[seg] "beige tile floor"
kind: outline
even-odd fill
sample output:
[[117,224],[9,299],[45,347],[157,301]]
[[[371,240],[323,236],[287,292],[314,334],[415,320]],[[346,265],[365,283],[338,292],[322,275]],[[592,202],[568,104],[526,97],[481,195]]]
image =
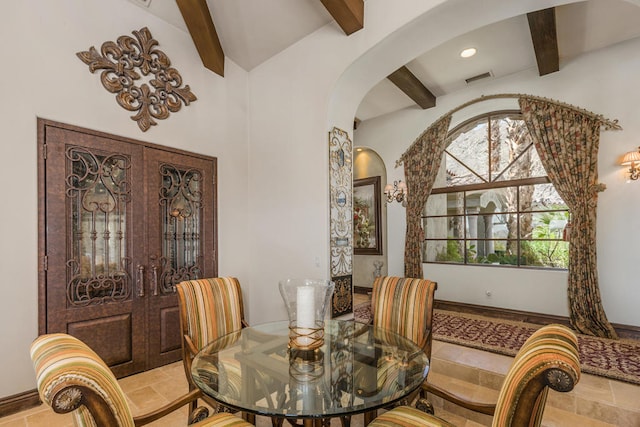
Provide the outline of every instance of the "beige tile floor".
[[[542,423],[542,427],[562,427],[569,426],[592,427],[640,427],[640,386],[582,373],[579,382],[570,393],[561,393],[550,390]],[[483,402],[495,402],[497,398],[502,376],[506,373],[512,361],[511,357],[504,356],[442,342],[434,341],[431,370],[429,374],[429,381],[474,401]],[[443,408],[439,408],[437,398],[430,397],[436,407],[436,414],[461,427],[473,427],[490,424],[487,416],[476,416],[473,421],[467,421],[459,416],[459,411],[454,410],[451,405],[444,404]]]
[[[640,386],[633,385],[590,375],[583,375],[579,383],[571,393],[550,393],[543,423],[545,427],[575,426],[584,427],[640,427]],[[447,387],[456,387],[469,397],[480,400],[494,401],[499,387],[499,374],[505,374],[512,358],[445,343],[434,342],[432,370],[429,375],[429,380]],[[122,379],[120,383],[128,398],[134,415],[148,412],[159,407],[187,391],[187,384],[181,361],[166,366]],[[0,427],[65,427],[73,425],[70,415],[57,415],[44,405],[15,414],[0,418]],[[461,427],[475,427],[488,424],[486,418],[470,421],[439,407],[435,401],[437,414]],[[186,424],[187,410],[183,409],[149,425],[155,427],[179,426]],[[260,427],[271,426],[270,419],[258,416],[256,425]],[[362,416],[355,416],[352,421],[352,427],[362,427]],[[362,295],[356,295],[355,304],[367,299]],[[332,420],[332,427],[340,426],[338,420]],[[470,369],[461,369],[463,365],[470,365]]]

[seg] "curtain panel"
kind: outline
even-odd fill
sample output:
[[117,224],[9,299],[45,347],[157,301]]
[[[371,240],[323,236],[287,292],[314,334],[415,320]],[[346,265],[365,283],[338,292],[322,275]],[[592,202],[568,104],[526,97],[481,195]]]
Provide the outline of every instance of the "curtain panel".
[[551,182],[570,209],[572,229],[569,239],[568,298],[571,324],[578,332],[602,337],[617,338],[617,334],[607,319],[601,300],[598,280],[596,246],[596,223],[597,193],[604,190],[604,185],[598,183],[598,168],[597,161],[601,126],[603,122],[596,116],[574,108],[537,98],[520,97],[519,102],[523,116],[539,156]]
[[423,278],[421,247],[424,237],[421,215],[438,173],[445,147],[446,138],[451,120],[451,114],[444,117],[424,131],[402,156],[400,161],[404,163],[404,171],[408,194],[406,210],[405,264],[405,277],[414,278]]

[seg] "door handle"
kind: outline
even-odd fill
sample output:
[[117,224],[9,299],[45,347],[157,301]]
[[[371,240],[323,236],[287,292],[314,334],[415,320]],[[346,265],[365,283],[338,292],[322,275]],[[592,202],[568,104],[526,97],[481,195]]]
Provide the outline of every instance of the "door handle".
[[157,266],[154,264],[152,264],[152,279],[151,277],[152,283],[152,290],[153,296],[157,296],[158,294],[158,283]]
[[138,297],[142,297],[141,298],[145,296],[144,285],[144,272],[145,268],[144,266],[139,264],[137,267],[137,274],[136,283],[138,291]]

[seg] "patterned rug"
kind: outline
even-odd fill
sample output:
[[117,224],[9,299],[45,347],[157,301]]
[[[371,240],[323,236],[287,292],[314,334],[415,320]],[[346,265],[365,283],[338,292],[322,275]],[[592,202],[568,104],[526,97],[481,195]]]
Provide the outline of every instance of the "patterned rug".
[[[433,322],[434,326],[434,339],[451,343],[510,356],[514,356],[525,341],[540,325],[489,318],[462,313],[439,310],[435,310]],[[640,385],[640,341],[626,339],[612,340],[578,334],[581,366],[583,372]],[[370,317],[370,308],[369,303],[357,305],[354,310],[354,316],[357,321],[367,322]]]

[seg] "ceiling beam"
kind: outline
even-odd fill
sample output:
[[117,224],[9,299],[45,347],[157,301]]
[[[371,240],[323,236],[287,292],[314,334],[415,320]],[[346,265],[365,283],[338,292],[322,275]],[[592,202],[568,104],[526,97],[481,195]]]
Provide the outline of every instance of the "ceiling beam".
[[321,0],[322,3],[346,34],[349,35],[363,28],[364,24],[364,0]]
[[436,98],[420,81],[406,66],[403,66],[387,77],[392,82],[423,109],[434,107],[436,104]]
[[540,76],[555,72],[559,70],[559,56],[556,27],[555,8],[549,8],[540,11],[532,12],[527,14],[533,45],[535,52]]
[[217,34],[206,0],[175,0],[178,6],[198,52],[205,67],[221,76],[224,76],[224,53]]

